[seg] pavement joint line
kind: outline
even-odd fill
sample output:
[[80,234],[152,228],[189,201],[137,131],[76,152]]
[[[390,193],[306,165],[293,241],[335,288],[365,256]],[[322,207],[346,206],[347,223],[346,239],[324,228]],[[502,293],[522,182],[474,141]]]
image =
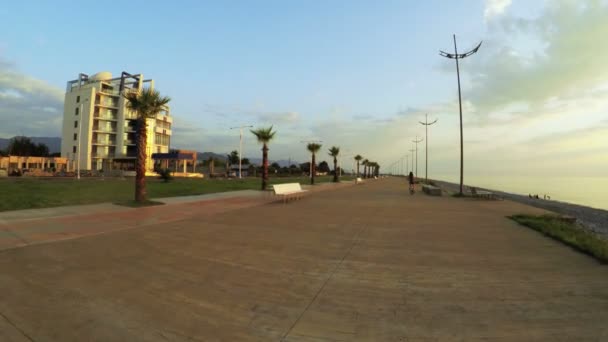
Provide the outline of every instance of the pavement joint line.
[[35,340],[8,318],[4,313],[0,312],[0,316],[10,325],[14,327],[17,331],[27,339],[32,342],[35,342]]
[[340,261],[334,268],[318,290],[312,299],[303,310],[298,317],[285,334],[280,341],[282,342],[284,341],[311,306],[316,300],[319,295],[324,289],[327,284],[342,265],[344,261],[350,254],[354,248],[359,242],[359,237],[362,231],[368,227],[364,226],[359,229],[355,235],[352,240],[352,244],[347,251],[343,256]]

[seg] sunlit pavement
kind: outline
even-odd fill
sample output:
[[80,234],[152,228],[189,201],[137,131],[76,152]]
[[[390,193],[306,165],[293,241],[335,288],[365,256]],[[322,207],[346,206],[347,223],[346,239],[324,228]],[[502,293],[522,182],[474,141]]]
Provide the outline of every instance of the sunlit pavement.
[[356,340],[387,341],[499,339],[506,340],[608,340],[608,267],[505,218],[514,213],[540,213],[537,209],[506,201],[486,201],[430,197],[419,192],[410,197],[405,183],[391,178],[312,194],[301,200],[286,204],[265,202],[258,198],[229,198],[107,213],[61,217],[38,222],[48,230],[26,234],[34,220],[19,228],[11,223],[10,232],[29,239],[43,233],[93,231],[63,239],[41,236],[38,241],[0,251],[0,341],[160,341],[173,340],[352,341]]

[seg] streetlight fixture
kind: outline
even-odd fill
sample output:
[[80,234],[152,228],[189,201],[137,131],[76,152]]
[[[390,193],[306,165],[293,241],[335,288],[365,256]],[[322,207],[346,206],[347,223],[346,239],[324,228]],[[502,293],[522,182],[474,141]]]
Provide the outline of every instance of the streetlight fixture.
[[233,129],[239,129],[240,133],[240,137],[239,154],[239,179],[242,179],[242,151],[243,133],[243,129],[246,128],[251,128],[254,126],[250,125],[242,125],[244,126],[233,127],[229,128],[232,130]]
[[421,124],[425,126],[425,145],[426,143],[425,152],[425,180],[428,184],[428,126],[432,125],[436,123],[438,119],[435,119],[433,122],[429,123],[428,120],[428,114],[425,114],[425,122],[418,122]]
[[461,149],[460,158],[460,195],[463,196],[463,136],[462,113],[461,90],[459,71],[459,64],[458,60],[465,58],[474,54],[478,51],[482,43],[481,41],[474,49],[462,54],[458,54],[455,34],[453,35],[454,45],[454,52],[453,54],[445,52],[440,50],[439,54],[444,57],[451,59],[455,59],[456,63],[457,72],[458,88],[459,102],[460,124],[460,145]]

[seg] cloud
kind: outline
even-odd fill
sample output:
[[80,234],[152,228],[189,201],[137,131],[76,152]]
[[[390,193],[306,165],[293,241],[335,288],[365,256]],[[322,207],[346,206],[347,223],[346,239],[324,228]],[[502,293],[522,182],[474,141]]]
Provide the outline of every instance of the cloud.
[[64,93],[62,89],[51,85],[45,82],[19,72],[14,64],[0,57],[0,117],[2,121],[0,128],[0,137],[11,137],[17,135],[40,136],[60,136],[62,118]]
[[484,19],[486,22],[497,16],[502,15],[511,4],[511,0],[486,0],[485,3],[484,15]]
[[[608,4],[597,1],[579,2],[558,0],[547,2],[547,6],[539,17],[532,19],[505,17],[502,23],[505,35],[524,41],[516,47],[500,43],[496,40],[489,39],[480,52],[469,60],[464,60],[464,71],[471,76],[471,86],[468,91],[469,97],[479,112],[485,114],[501,109],[517,101],[534,106],[542,105],[552,98],[579,97],[603,82],[608,78],[608,66],[602,57],[608,55],[608,45],[600,43],[608,36]],[[531,45],[535,48],[520,48]],[[476,58],[481,61],[473,62]]]

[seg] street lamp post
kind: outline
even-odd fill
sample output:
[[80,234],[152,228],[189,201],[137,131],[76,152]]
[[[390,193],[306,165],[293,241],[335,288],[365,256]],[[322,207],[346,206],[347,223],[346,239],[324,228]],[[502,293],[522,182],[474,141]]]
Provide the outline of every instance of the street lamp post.
[[458,87],[459,103],[460,125],[460,145],[461,149],[460,154],[460,195],[463,195],[463,136],[462,113],[461,88],[460,82],[459,71],[459,64],[458,60],[465,58],[474,54],[478,51],[482,43],[481,41],[474,49],[462,54],[458,54],[455,34],[453,35],[454,45],[454,52],[453,54],[445,52],[440,50],[439,54],[444,57],[451,59],[455,59],[456,63],[457,73]]
[[435,124],[437,121],[437,119],[430,123],[428,121],[428,114],[425,114],[425,123],[421,122],[419,123],[425,126],[425,146],[426,144],[425,151],[425,181],[428,182],[428,126]]
[[[413,149],[410,149],[409,152],[411,152],[411,159],[412,163],[411,170],[412,172],[414,168],[414,152],[417,150]],[[409,175],[409,172],[408,173]]]
[[251,128],[254,126],[250,125],[242,125],[244,126],[234,127],[229,128],[232,129],[239,129],[240,133],[239,155],[239,179],[242,179],[242,151],[243,133],[243,129],[246,128]]
[[417,147],[418,143],[422,142],[423,140],[421,137],[419,141],[417,136],[416,135],[416,139],[411,142],[414,142],[415,144],[415,175],[417,179],[417,165],[418,167],[417,160]]

